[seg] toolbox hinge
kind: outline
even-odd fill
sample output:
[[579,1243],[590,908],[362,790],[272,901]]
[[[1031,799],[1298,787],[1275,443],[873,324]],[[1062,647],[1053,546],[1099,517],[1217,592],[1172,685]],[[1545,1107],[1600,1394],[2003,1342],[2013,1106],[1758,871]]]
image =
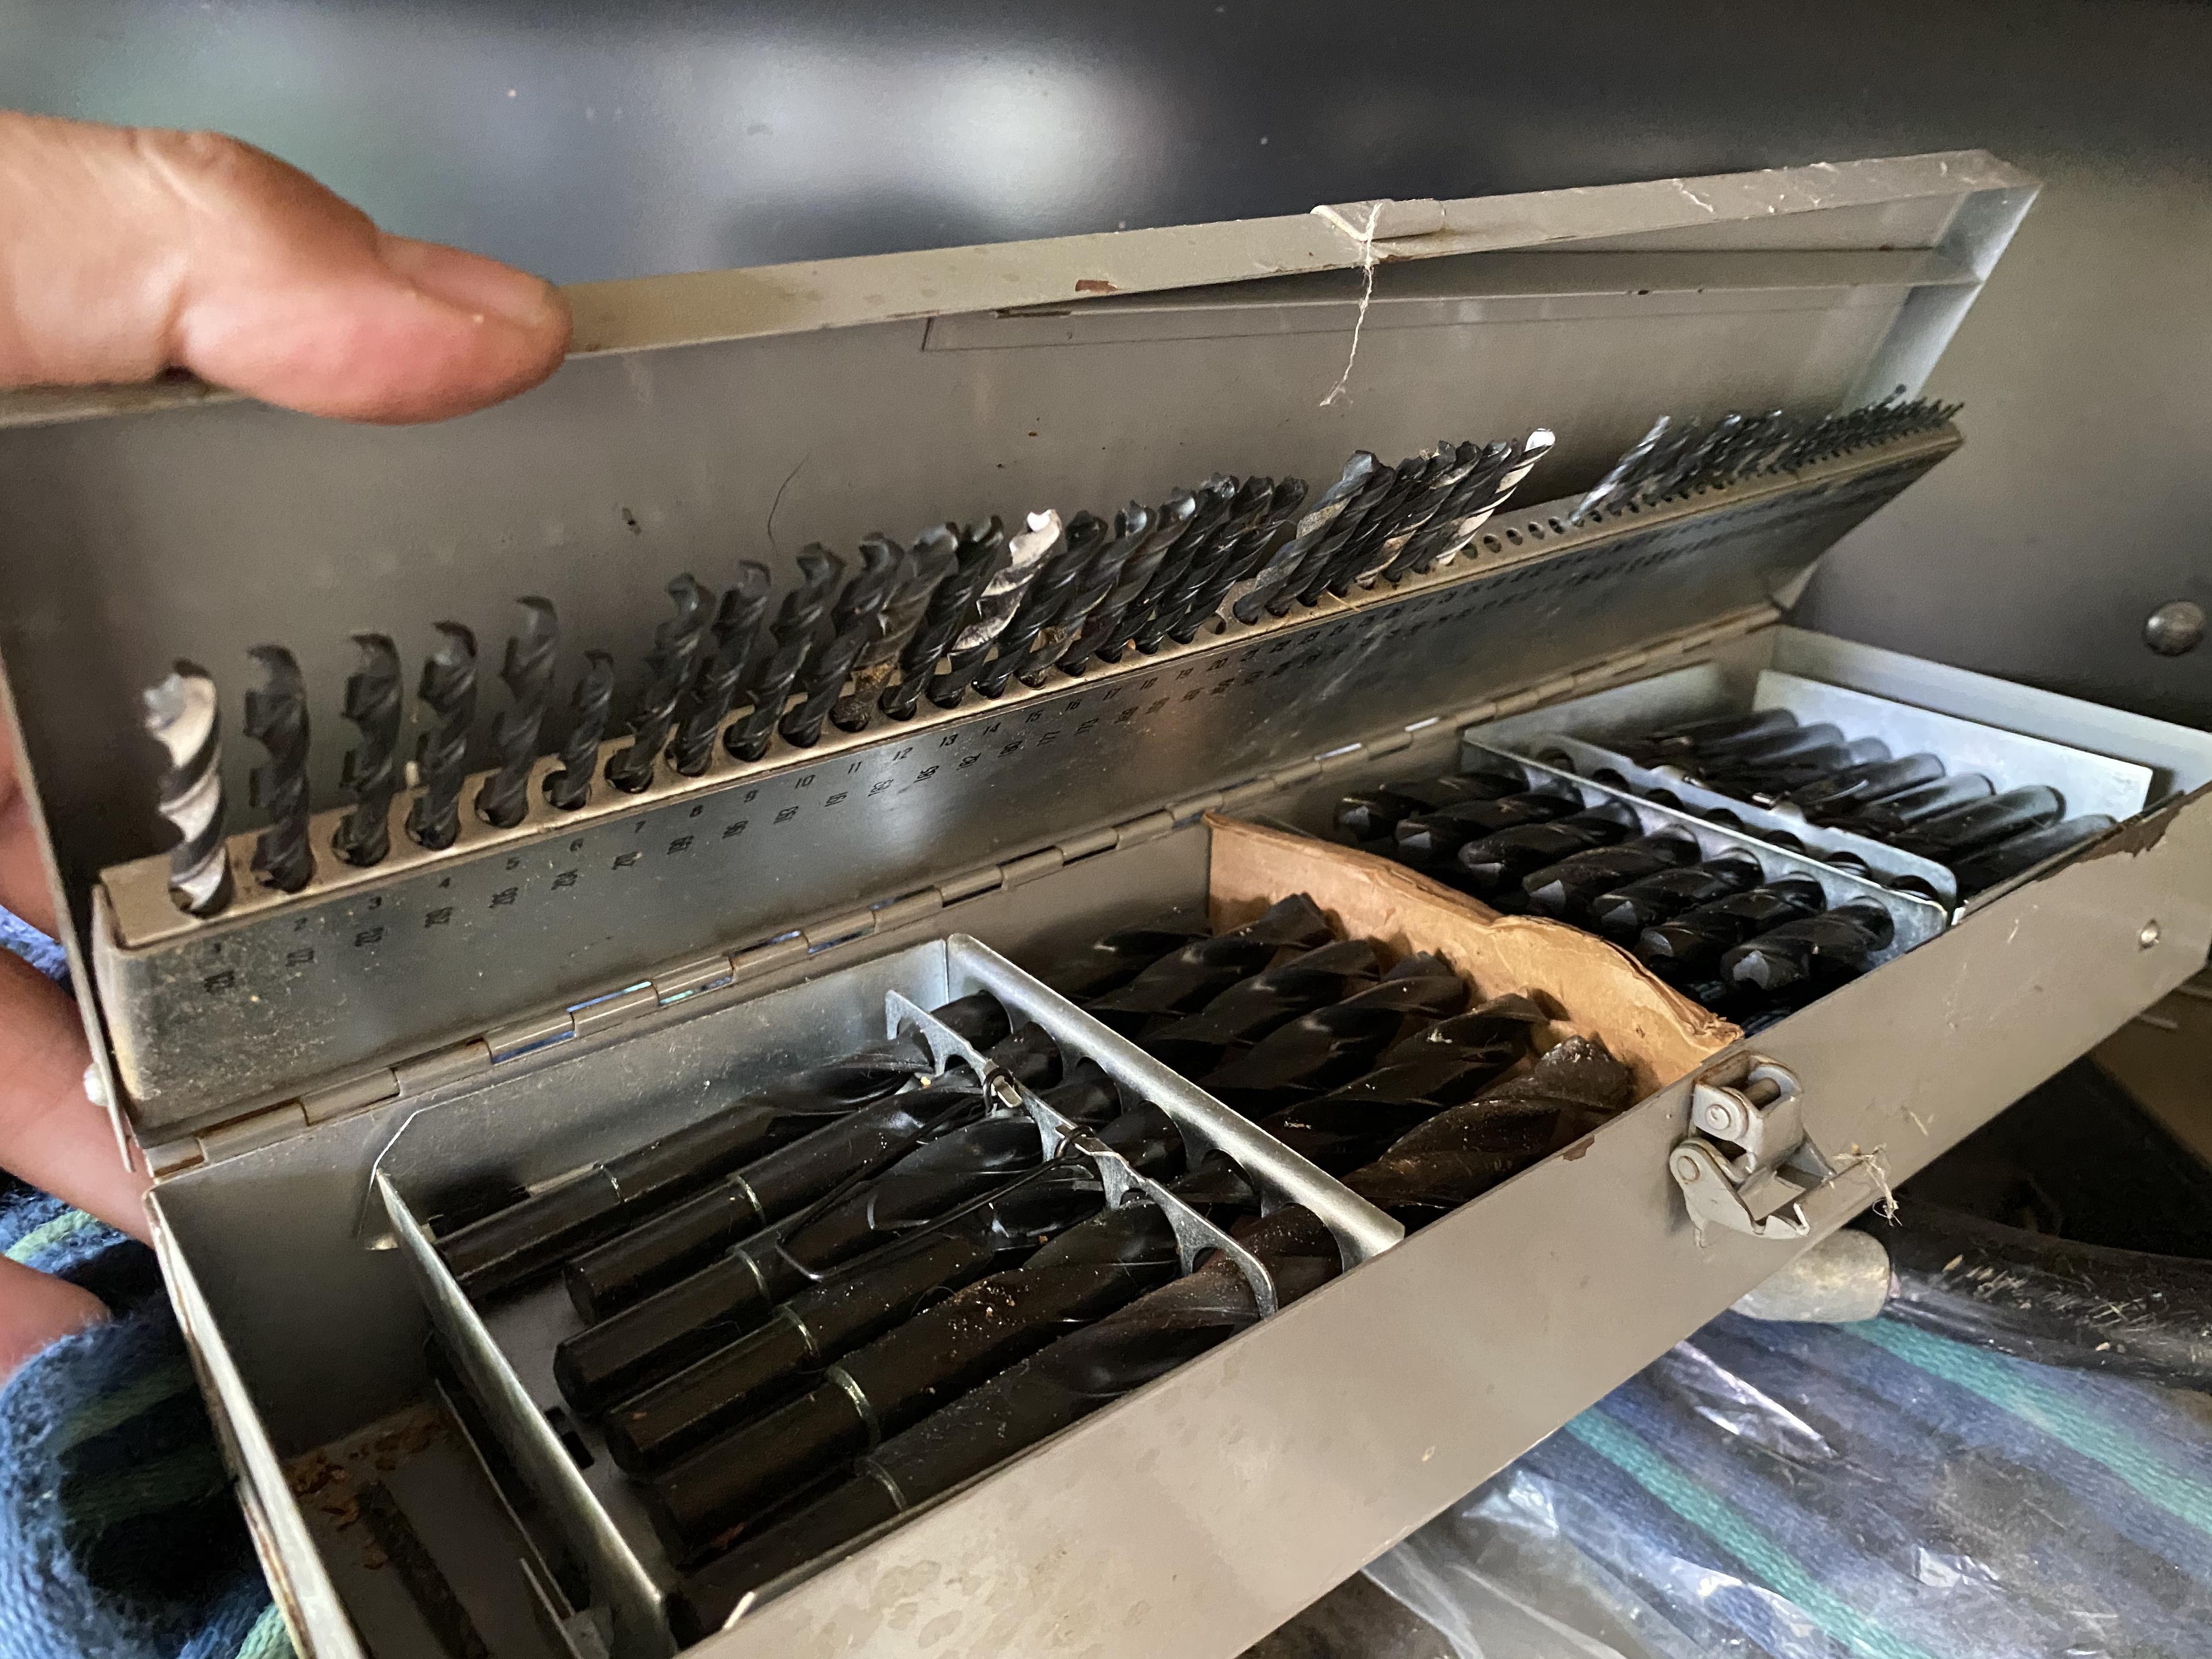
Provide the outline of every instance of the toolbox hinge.
[[817,956],[932,918],[969,899],[1026,884],[1084,859],[1154,841],[1209,812],[1247,811],[1330,773],[1357,768],[1412,746],[1425,731],[1478,724],[1682,665],[1684,659],[1778,623],[1779,607],[1764,603],[1501,690],[1486,701],[1399,727],[1025,853],[957,873],[904,895],[817,921],[732,950],[678,958],[627,985],[554,1012],[532,1016],[394,1065],[376,1067],[190,1136],[146,1146],[142,1150],[155,1179],[260,1149],[342,1116],[428,1092],[572,1038],[598,1035],[702,993],[750,981]]

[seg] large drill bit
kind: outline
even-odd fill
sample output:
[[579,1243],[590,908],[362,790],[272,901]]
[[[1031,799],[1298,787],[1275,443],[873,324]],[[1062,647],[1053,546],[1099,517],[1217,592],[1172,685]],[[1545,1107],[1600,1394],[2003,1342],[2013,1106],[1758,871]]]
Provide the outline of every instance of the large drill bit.
[[453,845],[459,830],[459,799],[465,772],[468,745],[477,702],[476,643],[472,631],[459,623],[437,623],[441,640],[423,667],[416,693],[437,722],[418,739],[417,764],[422,789],[406,820],[409,835],[425,848],[439,850]]
[[264,675],[263,685],[246,694],[244,732],[268,750],[267,764],[254,769],[248,781],[251,805],[270,814],[270,822],[257,838],[252,865],[268,886],[287,893],[301,890],[314,875],[315,861],[307,840],[309,730],[303,678],[291,653],[281,647],[264,644],[250,653]]
[[361,653],[361,668],[346,681],[342,713],[357,728],[358,742],[343,757],[341,780],[356,803],[333,834],[333,848],[343,860],[358,866],[373,866],[388,854],[390,805],[397,787],[396,759],[403,701],[399,659],[391,639],[380,634],[364,633],[351,636]]
[[558,616],[550,600],[531,595],[518,601],[526,612],[522,633],[507,638],[501,677],[510,700],[495,726],[494,741],[499,765],[479,789],[474,805],[483,820],[501,829],[521,823],[529,809],[528,775],[538,756],[539,737],[552,686],[559,637]]
[[864,731],[878,712],[879,701],[899,677],[904,654],[923,629],[940,586],[954,576],[959,567],[958,539],[948,526],[933,526],[917,539],[899,566],[900,580],[883,607],[879,635],[856,659],[852,673],[854,690],[834,706],[830,718],[842,731]]
[[225,801],[220,767],[219,713],[216,687],[204,668],[179,659],[168,677],[143,693],[143,728],[167,750],[169,764],[160,787],[159,811],[181,837],[170,854],[169,890],[179,907],[198,917],[216,915],[230,902],[234,891],[224,842]]
[[692,682],[707,636],[710,598],[689,574],[672,579],[666,589],[676,614],[659,625],[649,659],[652,678],[630,724],[632,743],[610,760],[605,772],[609,781],[625,793],[641,793],[652,784],[659,756],[666,746],[674,726],[678,702]]
[[883,691],[878,705],[887,716],[902,720],[912,717],[945,648],[975,617],[987,584],[998,574],[1008,556],[1002,524],[994,517],[969,526],[964,534],[957,534],[950,525],[928,532],[916,544],[917,561],[923,557],[922,548],[927,543],[933,559],[949,538],[954,544],[954,567],[933,592],[921,624],[901,652],[896,679]]
[[1063,526],[1057,513],[1048,509],[1029,514],[1026,529],[1007,539],[1007,562],[984,586],[977,616],[951,643],[951,662],[946,671],[930,680],[927,695],[936,706],[947,709],[957,707],[982,671],[993,647],[1014,618],[1029,588],[1061,544]]
[[884,628],[883,611],[909,572],[912,563],[904,550],[885,540],[863,544],[863,568],[846,586],[832,611],[833,636],[803,667],[795,685],[802,699],[786,714],[777,728],[785,739],[798,747],[810,747],[818,740],[823,725],[856,664],[878,641]]
[[712,629],[713,650],[698,672],[668,754],[678,774],[692,777],[703,773],[708,764],[714,737],[759,659],[771,582],[768,568],[755,561],[741,562],[735,582],[722,593]]
[[544,783],[548,800],[556,808],[569,811],[582,807],[589,799],[595,776],[598,751],[609,722],[615,679],[612,657],[604,651],[586,651],[584,667],[572,692],[569,732],[560,750],[562,769],[549,775]]

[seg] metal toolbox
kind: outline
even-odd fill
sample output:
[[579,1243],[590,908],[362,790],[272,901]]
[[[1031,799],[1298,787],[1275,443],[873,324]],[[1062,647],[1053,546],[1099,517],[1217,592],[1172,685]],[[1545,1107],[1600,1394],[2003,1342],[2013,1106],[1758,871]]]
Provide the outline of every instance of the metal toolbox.
[[[574,290],[580,357],[514,404],[428,431],[341,428],[179,385],[0,403],[0,486],[19,509],[0,597],[9,702],[71,929],[70,961],[118,1135],[155,1174],[157,1248],[266,1566],[303,1655],[425,1651],[421,1619],[286,1477],[436,1399],[426,1310],[380,1196],[478,1158],[468,1125],[504,1121],[514,1175],[541,1181],[577,1164],[607,1133],[683,1121],[698,1084],[802,1060],[779,998],[812,999],[811,1044],[880,1030],[883,993],[957,933],[1029,963],[1137,914],[1205,896],[1212,811],[1311,823],[1346,787],[1451,768],[1460,748],[1609,687],[1649,688],[1686,669],[1724,702],[1771,670],[2143,769],[2144,801],[2106,836],[1975,904],[1919,945],[1654,1094],[1573,1158],[1552,1160],[752,1611],[700,1653],[1229,1655],[1289,1615],[1744,1291],[1871,1194],[1831,1188],[1799,1239],[1695,1225],[1669,1164],[1690,1127],[1747,1104],[1774,1165],[1806,1144],[1873,1154],[1899,1180],[2202,966],[2212,933],[2212,738],[1782,627],[1782,610],[1823,551],[1958,445],[1944,428],[1579,521],[1572,501],[1659,412],[1840,409],[1923,380],[2034,193],[2033,180],[1977,152],[1488,200],[1352,204],[1283,219],[687,276]],[[1456,564],[990,701],[707,769],[503,830],[465,817],[458,842],[358,871],[329,860],[299,893],[256,889],[238,837],[239,902],[203,923],[168,902],[135,694],[181,651],[228,672],[264,639],[297,648],[327,733],[355,626],[418,641],[441,617],[502,617],[514,593],[546,593],[625,661],[641,660],[666,576],[758,556],[787,573],[795,545],[996,509],[1102,507],[1218,469],[1333,477],[1344,456],[1542,424],[1561,441],[1513,504]],[[529,1488],[452,1449],[423,1454],[424,1504],[478,1517],[437,1561],[502,1655],[652,1651],[646,1632],[546,1569]],[[315,805],[337,806],[336,768],[317,763]],[[1285,836],[1284,867],[1330,849]]]

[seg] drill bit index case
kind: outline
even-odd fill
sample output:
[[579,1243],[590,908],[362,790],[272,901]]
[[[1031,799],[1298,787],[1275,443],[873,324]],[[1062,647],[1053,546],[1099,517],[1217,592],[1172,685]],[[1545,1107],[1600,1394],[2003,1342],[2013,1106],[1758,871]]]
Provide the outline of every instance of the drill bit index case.
[[[764,1602],[693,1650],[711,1655],[1090,1653],[1102,1659],[1226,1659],[1728,1304],[1873,1195],[1867,1159],[1899,1181],[2197,969],[2212,936],[2212,738],[1782,625],[1814,562],[1960,444],[1948,424],[1850,439],[1779,465],[1578,512],[1578,502],[1653,422],[1778,409],[1800,421],[1917,392],[2033,197],[2035,182],[1980,151],[1500,198],[1346,204],[1292,217],[649,280],[574,290],[579,355],[547,385],[501,408],[422,431],[341,428],[185,386],[0,399],[0,490],[14,508],[0,597],[9,709],[54,874],[100,1093],[157,1184],[150,1204],[162,1266],[271,1583],[307,1659],[465,1649],[288,1471],[422,1419],[450,1425],[384,1476],[380,1514],[411,1514],[433,1571],[500,1659],[665,1652],[648,1584],[563,1535],[593,1477],[540,1411],[507,1437],[434,1372],[427,1339],[460,1310],[418,1295],[424,1213],[471,1173],[544,1184],[624,1139],[690,1122],[711,1091],[883,1036],[887,991],[926,1004],[972,938],[1025,966],[1169,907],[1306,893],[1382,939],[1416,914],[1482,917],[1413,874],[1309,836],[1209,822],[1225,813],[1322,829],[1346,792],[1455,771],[1465,741],[1550,763],[1527,743],[1552,736],[1589,792],[1616,791],[1586,751],[1673,714],[1827,696],[1893,722],[1965,721],[2069,795],[2113,827],[1959,906],[1937,873],[1865,856],[1899,941],[1870,972],[1670,1079],[1595,1135],[1401,1243],[1370,1237],[1345,1277]],[[817,708],[690,772],[657,759],[706,589],[803,591],[812,552],[995,513],[1021,537],[1225,471],[1328,485],[1355,449],[1389,458],[1547,428],[1558,441],[1452,560],[1245,617],[1225,602],[1131,651],[846,728]],[[417,778],[394,777],[376,862],[340,857],[352,631],[387,637],[411,670],[462,624],[505,629],[526,594],[562,617],[561,693],[597,651],[579,715],[548,714],[536,756],[439,690]],[[1797,1236],[1696,1227],[1669,1167],[1699,1099],[1740,1100],[1784,1077],[1808,1143],[1860,1173],[1809,1196]],[[214,864],[234,896],[209,915],[179,908],[139,696],[183,657],[209,666],[226,743],[202,758],[236,807]],[[252,650],[276,643],[252,726],[272,754],[306,721],[306,836],[258,854],[240,702]],[[1857,892],[1821,841],[1747,816],[1686,830]],[[544,790],[568,750],[590,771],[580,805]],[[534,684],[528,624],[507,686]]]

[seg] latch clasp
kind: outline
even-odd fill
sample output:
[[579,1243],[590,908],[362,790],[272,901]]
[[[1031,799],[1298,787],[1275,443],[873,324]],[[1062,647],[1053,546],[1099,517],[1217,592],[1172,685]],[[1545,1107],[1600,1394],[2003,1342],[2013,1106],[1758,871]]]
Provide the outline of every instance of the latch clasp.
[[1763,1056],[1739,1055],[1692,1084],[1690,1133],[1671,1152],[1668,1164],[1699,1235],[1711,1224],[1761,1239],[1802,1240],[1840,1212],[1846,1214],[1873,1197],[1876,1185],[1856,1158],[1837,1163],[1826,1155],[1804,1129],[1802,1089],[1794,1073]]

